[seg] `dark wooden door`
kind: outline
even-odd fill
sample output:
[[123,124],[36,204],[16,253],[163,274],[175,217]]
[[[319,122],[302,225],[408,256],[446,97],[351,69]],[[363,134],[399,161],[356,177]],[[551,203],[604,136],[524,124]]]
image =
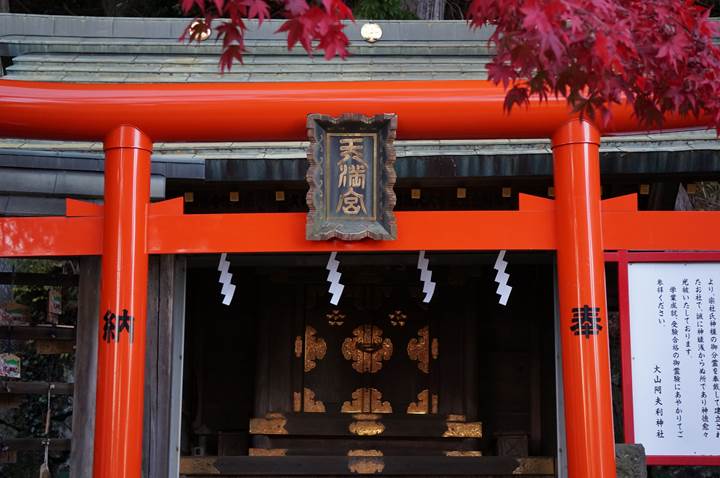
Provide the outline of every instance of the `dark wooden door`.
[[[345,413],[416,414],[438,412],[430,404],[434,395],[436,406],[438,393],[432,379],[433,363],[431,330],[428,309],[410,297],[407,285],[386,286],[370,285],[356,285],[351,296],[345,298],[341,307],[328,306],[323,302],[309,299],[304,321],[303,404],[297,411],[316,412],[322,409],[327,413]],[[308,286],[307,294],[314,296],[318,291],[316,287]]]
[[467,285],[446,288],[434,297],[431,304],[425,304],[417,270],[413,267],[398,267],[378,273],[378,267],[344,270],[345,291],[338,306],[329,305],[327,284],[298,274],[281,284],[272,284],[259,329],[255,416],[250,425],[250,433],[254,435],[251,453],[323,454],[336,455],[370,447],[388,454],[443,454],[453,451],[477,450],[482,427],[476,421],[478,388],[474,306],[461,298],[472,297]]

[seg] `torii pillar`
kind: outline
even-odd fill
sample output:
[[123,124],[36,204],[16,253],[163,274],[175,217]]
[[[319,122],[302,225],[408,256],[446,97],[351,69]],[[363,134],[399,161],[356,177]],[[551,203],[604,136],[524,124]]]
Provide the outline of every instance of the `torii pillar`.
[[602,230],[599,154],[600,133],[591,123],[581,120],[572,120],[559,128],[552,138],[556,205],[555,216],[557,240],[557,276],[559,296],[559,309],[566,440],[569,478],[616,478],[609,350]]
[[105,174],[104,212],[97,378],[96,413],[93,472],[93,478],[137,478],[141,477],[144,401],[144,378],[146,343],[147,288],[148,282],[147,219],[150,202],[151,140],[138,129],[130,126],[118,126],[105,137]]

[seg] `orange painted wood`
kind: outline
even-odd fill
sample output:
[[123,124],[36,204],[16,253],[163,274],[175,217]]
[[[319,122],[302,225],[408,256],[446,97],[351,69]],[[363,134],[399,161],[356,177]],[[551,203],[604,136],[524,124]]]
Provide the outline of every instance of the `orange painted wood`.
[[[616,478],[614,446],[611,377],[609,350],[609,329],[606,300],[600,192],[599,131],[588,122],[576,120],[568,123],[552,138],[554,170],[558,308],[559,331],[562,353],[562,368],[568,475],[572,477],[595,478]],[[582,333],[582,313],[593,314],[596,328],[591,320],[590,333]]]
[[103,216],[103,205],[85,201],[67,198],[66,201],[66,217],[80,217]]
[[[147,213],[150,201],[151,142],[138,129],[122,125],[110,133],[105,141],[105,197],[103,231],[103,246],[100,295],[96,409],[94,444],[93,476],[97,478],[141,478],[146,342],[147,288],[148,280],[148,256],[146,244]],[[122,317],[129,317],[125,330]],[[107,314],[112,314],[113,319],[105,320]]]
[[[552,250],[556,248],[553,207],[545,211],[480,211],[396,212],[400,236],[398,241],[322,242],[304,240],[305,213],[178,215],[154,215],[152,206],[148,220],[148,250],[149,254],[208,253],[319,252],[336,250],[353,251],[478,250]],[[605,250],[720,250],[720,212],[618,211],[603,211],[603,241]],[[101,255],[102,251],[102,217],[37,217],[33,218],[0,218],[0,257]]]
[[102,244],[103,234],[102,229],[103,217],[9,217],[0,219],[0,257],[67,256],[100,255],[103,248]]
[[441,212],[397,212],[398,239],[394,241],[378,241],[368,240],[348,242],[338,240],[324,241],[306,241],[305,236],[306,213],[270,214],[218,214],[154,217],[150,222],[148,247],[151,254],[224,252],[249,252],[253,253],[276,252],[379,251],[453,250],[552,249],[554,241],[551,212],[489,211],[465,212],[445,211]]
[[[503,110],[505,90],[491,82],[478,80],[455,80],[279,83],[85,84],[0,80],[0,137],[99,141],[117,125],[130,124],[140,129],[154,141],[261,141],[276,140],[293,141],[306,139],[306,116],[312,113],[335,115],[351,112],[369,115],[384,113],[398,113],[397,139],[549,138],[573,115],[563,99],[551,98],[544,104],[534,102],[530,108],[515,108],[510,115]],[[613,106],[614,120],[603,133],[643,131],[628,106]],[[696,128],[710,125],[710,118],[667,118],[664,128]]]

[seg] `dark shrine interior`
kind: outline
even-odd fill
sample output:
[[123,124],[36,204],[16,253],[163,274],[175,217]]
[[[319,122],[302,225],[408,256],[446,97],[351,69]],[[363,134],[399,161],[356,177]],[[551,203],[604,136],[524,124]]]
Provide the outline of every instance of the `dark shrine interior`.
[[377,450],[385,456],[555,456],[557,447],[556,418],[553,257],[550,253],[507,253],[512,291],[506,307],[497,302],[494,264],[497,253],[427,253],[436,288],[430,304],[424,304],[416,253],[339,253],[344,292],[338,306],[330,304],[326,266],[328,254],[228,255],[236,291],[231,306],[222,305],[216,256],[191,256],[189,262],[181,441],[183,456],[266,456],[293,455],[346,456],[356,450]]

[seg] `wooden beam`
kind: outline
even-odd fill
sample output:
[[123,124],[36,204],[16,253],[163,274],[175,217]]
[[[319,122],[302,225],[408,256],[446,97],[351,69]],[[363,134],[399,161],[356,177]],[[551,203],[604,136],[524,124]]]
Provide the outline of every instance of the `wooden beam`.
[[71,445],[71,439],[63,439],[27,438],[13,438],[11,439],[0,439],[0,449],[7,451],[40,451],[44,450],[46,441],[49,442],[49,451],[66,451],[70,449]]
[[[148,218],[147,248],[150,254],[261,253],[285,252],[292,253],[341,251],[348,252],[376,252],[434,250],[454,251],[511,250],[552,250],[556,249],[554,201],[521,194],[519,211],[421,211],[396,213],[399,235],[396,241],[309,241],[305,239],[305,213],[180,214],[173,201],[165,207],[154,207]],[[720,250],[720,211],[637,211],[633,203],[634,195],[603,202],[603,242],[606,250]],[[76,255],[98,255],[102,253],[102,217],[44,217],[40,218],[0,218],[0,256],[10,257]],[[702,235],[685,233],[694,230],[705,231]]]
[[356,457],[332,456],[303,456],[259,457],[237,456],[235,457],[184,457],[181,462],[181,474],[185,476],[210,476],[219,474],[265,476],[320,476],[327,475],[342,476],[374,470],[373,474],[400,476],[424,476],[428,475],[449,476],[459,475],[482,476],[511,475],[554,476],[554,459],[549,457],[516,458],[512,457],[440,457],[418,456]]
[[27,285],[50,286],[78,286],[78,277],[73,275],[61,274],[27,273],[0,272],[0,284],[7,285]]
[[[510,116],[504,107],[505,88],[486,80],[448,80],[337,82],[293,82],[192,83],[172,84],[150,83],[91,84],[5,80],[0,85],[0,137],[52,140],[99,141],[119,125],[133,125],[157,142],[246,141],[301,141],[307,139],[306,121],[309,113],[340,115],[351,111],[369,116],[393,112],[399,116],[398,140],[486,139],[505,138],[547,138],[575,115],[564,98],[551,96],[541,103],[535,102],[529,108],[516,108]],[[628,104],[611,104],[612,119],[603,129],[604,133],[625,133],[645,130]],[[714,124],[709,116],[666,115],[662,125],[667,129],[699,129]],[[239,128],[228,117],[252,118]],[[186,118],[202,118],[202,121],[188,122]]]
[[0,325],[0,338],[6,339],[19,340],[48,339],[71,341],[75,341],[75,327],[71,326],[41,325]]
[[52,386],[52,395],[68,395],[73,393],[74,387],[74,383],[34,381],[23,382],[15,381],[0,381],[0,395],[46,395],[50,386]]
[[14,217],[12,218],[0,218],[0,256],[7,257],[100,255],[102,251],[102,229],[103,221],[102,217]]
[[227,252],[278,252],[385,251],[446,250],[553,249],[554,233],[553,213],[544,211],[427,211],[423,212],[397,212],[398,239],[393,241],[309,241],[305,239],[306,213],[260,214],[210,214],[154,217],[149,221],[148,236],[148,249],[151,254]]

